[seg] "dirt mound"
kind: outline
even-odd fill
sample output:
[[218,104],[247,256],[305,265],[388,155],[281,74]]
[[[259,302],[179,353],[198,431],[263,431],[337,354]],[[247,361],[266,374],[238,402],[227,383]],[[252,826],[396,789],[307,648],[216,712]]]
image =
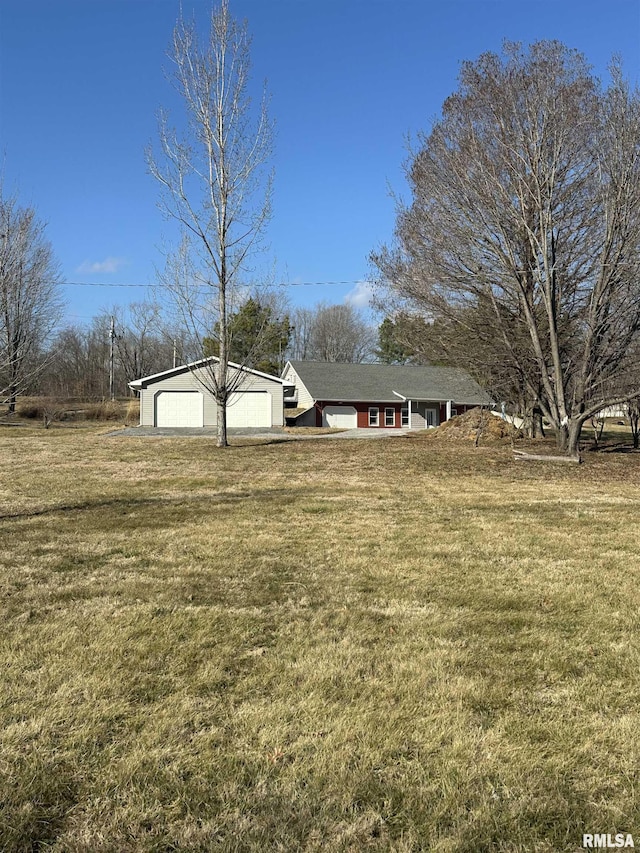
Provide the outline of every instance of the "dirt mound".
[[465,441],[483,443],[504,442],[511,441],[519,436],[518,430],[510,423],[486,410],[474,408],[463,414],[453,417],[439,426],[433,433],[433,437],[440,440]]

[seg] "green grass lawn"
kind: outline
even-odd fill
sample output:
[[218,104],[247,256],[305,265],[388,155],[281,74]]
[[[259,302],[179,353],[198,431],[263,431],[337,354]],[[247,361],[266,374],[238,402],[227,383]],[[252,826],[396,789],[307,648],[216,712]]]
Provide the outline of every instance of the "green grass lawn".
[[0,442],[5,475],[0,483],[0,679],[0,850],[5,851],[439,851],[578,851],[585,833],[640,833],[637,791],[640,774],[640,454],[587,454],[585,465],[513,462],[509,448],[472,448],[435,442],[424,436],[375,441],[311,441],[215,449],[213,439],[151,439],[106,437],[97,430],[2,429]]

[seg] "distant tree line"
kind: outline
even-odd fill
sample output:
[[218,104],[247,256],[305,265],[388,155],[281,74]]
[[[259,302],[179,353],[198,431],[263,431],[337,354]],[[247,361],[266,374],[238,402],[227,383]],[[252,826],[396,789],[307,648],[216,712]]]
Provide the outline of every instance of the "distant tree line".
[[153,301],[130,304],[126,309],[119,306],[99,313],[88,326],[71,325],[61,328],[52,335],[46,351],[47,357],[34,389],[48,396],[91,399],[106,399],[110,394],[111,329],[113,325],[113,363],[114,395],[120,397],[131,394],[127,384],[134,379],[165,370],[189,357],[188,342],[183,331],[163,323],[159,307]]

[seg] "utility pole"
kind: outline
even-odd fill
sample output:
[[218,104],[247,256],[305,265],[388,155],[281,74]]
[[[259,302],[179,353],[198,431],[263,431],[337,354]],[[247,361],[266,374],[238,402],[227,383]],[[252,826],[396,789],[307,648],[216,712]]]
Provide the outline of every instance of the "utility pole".
[[110,400],[115,400],[114,387],[114,352],[115,330],[115,320],[112,315],[109,335],[110,341],[109,374],[109,384]]
[[177,341],[175,338],[173,341],[173,367],[174,369],[177,365]]

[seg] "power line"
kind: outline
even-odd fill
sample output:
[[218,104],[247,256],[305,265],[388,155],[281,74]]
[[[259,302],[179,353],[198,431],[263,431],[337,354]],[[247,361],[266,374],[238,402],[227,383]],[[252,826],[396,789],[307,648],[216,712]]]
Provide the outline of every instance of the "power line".
[[[261,285],[261,287],[300,287],[323,286],[331,286],[352,285],[366,283],[367,279],[362,278],[357,280],[329,281],[303,282],[283,282]],[[150,284],[132,283],[106,283],[65,281],[61,283],[63,286],[84,287],[132,288],[171,287],[170,285],[159,283]],[[203,284],[191,285],[191,286],[201,288],[206,288],[210,285]]]

